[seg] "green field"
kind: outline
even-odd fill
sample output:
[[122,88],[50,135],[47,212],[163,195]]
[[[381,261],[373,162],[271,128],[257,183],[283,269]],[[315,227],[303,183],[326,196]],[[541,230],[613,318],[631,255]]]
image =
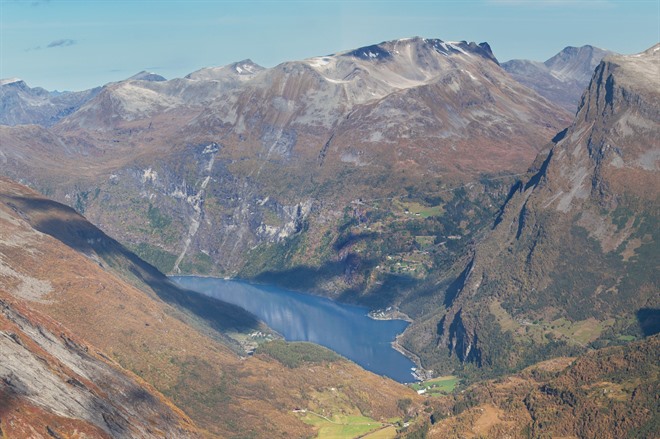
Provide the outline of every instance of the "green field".
[[397,435],[397,431],[396,427],[392,426],[388,426],[381,429],[361,437],[364,439],[394,439]]
[[394,204],[402,210],[410,215],[417,216],[424,218],[428,218],[434,216],[442,216],[444,212],[443,205],[435,206],[425,206],[419,203],[415,202],[398,202]]
[[420,245],[422,249],[426,249],[433,246],[435,240],[435,236],[433,235],[423,235],[419,236],[415,236],[415,241]]
[[412,388],[417,391],[419,390],[426,389],[427,394],[435,395],[448,394],[452,392],[460,380],[455,376],[443,376],[411,385]]
[[621,335],[617,338],[622,341],[629,342],[633,341],[637,338],[635,336],[629,335]]
[[[373,431],[382,429],[386,425],[365,416],[335,415],[325,418],[313,413],[307,412],[301,420],[308,424],[319,428],[318,433],[316,437],[320,439],[349,439],[359,437]],[[387,435],[378,435],[372,437],[381,438],[392,438],[391,429],[387,429],[389,432],[382,432]],[[395,428],[393,433],[396,434]]]

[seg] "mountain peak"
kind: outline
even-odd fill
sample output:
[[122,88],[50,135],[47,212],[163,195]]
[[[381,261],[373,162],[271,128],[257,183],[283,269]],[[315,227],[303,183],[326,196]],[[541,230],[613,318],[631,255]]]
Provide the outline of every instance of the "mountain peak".
[[25,83],[22,79],[14,77],[12,78],[10,78],[0,79],[0,86],[4,86],[7,85],[20,83],[25,84]]
[[380,60],[378,61],[386,60],[392,57],[392,52],[383,47],[387,43],[383,42],[383,43],[362,47],[348,52],[343,55],[349,56],[365,60]]
[[[658,308],[657,266],[646,255],[657,254],[657,235],[649,232],[657,223],[658,172],[660,168],[657,140],[660,136],[660,93],[657,86],[660,45],[636,55],[613,55],[600,62],[593,75],[572,125],[554,139],[550,149],[538,157],[532,175],[515,184],[492,231],[477,244],[474,257],[461,266],[466,274],[459,277],[461,285],[457,293],[452,290],[450,310],[440,318],[440,340],[463,361],[479,364],[496,364],[488,356],[494,341],[505,332],[511,334],[518,329],[485,323],[489,321],[503,322],[502,313],[512,322],[534,322],[551,334],[559,318],[569,321],[623,321],[634,318],[645,307]],[[522,342],[511,336],[504,351],[517,352],[499,357],[519,361],[532,356],[521,352],[528,348],[547,356],[548,342],[539,337]],[[610,336],[600,331],[593,335],[607,341]],[[576,332],[563,338],[567,342]]]
[[578,47],[568,46],[554,56],[543,63],[552,71],[552,75],[561,80],[569,77],[583,82],[588,81],[591,77],[595,68],[603,57],[609,54],[614,54],[612,52],[588,45]]
[[660,68],[660,43],[644,51],[633,55],[623,55],[613,54],[603,59],[597,70],[606,69],[611,77],[610,80],[612,84],[625,87],[628,94],[632,92],[641,91],[644,96],[657,98],[660,94],[658,87]]
[[457,55],[465,55],[470,56],[474,54],[478,55],[495,62],[499,65],[499,63],[493,54],[489,44],[485,42],[479,43],[463,41],[444,41],[440,39],[429,39],[417,36],[406,38],[381,42],[381,43],[363,47],[343,53],[339,55],[358,58],[363,60],[382,61],[390,59],[399,52],[400,47],[413,45],[421,49],[429,49],[446,56]]
[[137,80],[148,81],[159,82],[166,81],[166,78],[162,76],[152,72],[149,72],[144,70],[128,78],[127,80]]
[[255,63],[250,59],[244,59],[244,60],[218,67],[206,67],[191,73],[186,76],[185,79],[202,80],[234,80],[237,78],[243,80],[251,79],[252,76],[266,69],[265,68]]
[[553,102],[560,105],[570,111],[574,112],[579,99],[590,80],[594,70],[601,60],[606,56],[615,53],[589,45],[585,45],[580,47],[568,46],[544,62],[514,59],[503,63],[502,67],[519,82],[533,89],[538,93]]
[[251,75],[259,72],[265,69],[261,66],[255,63],[249,58],[230,64],[230,66],[237,74],[242,75]]
[[565,47],[555,55],[546,61],[544,62],[551,65],[553,60],[562,58],[563,57],[573,57],[583,55],[593,54],[608,53],[613,53],[609,51],[588,44],[581,46],[567,46]]

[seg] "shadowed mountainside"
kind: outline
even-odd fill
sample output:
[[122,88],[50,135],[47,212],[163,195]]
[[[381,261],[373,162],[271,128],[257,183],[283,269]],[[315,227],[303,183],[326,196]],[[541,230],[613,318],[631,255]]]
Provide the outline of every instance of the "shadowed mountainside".
[[71,208],[46,198],[11,196],[5,201],[38,231],[49,235],[75,250],[89,257],[96,257],[116,270],[132,275],[145,285],[163,301],[190,312],[193,316],[202,318],[207,324],[221,333],[232,329],[243,332],[256,329],[259,325],[255,317],[239,307],[218,300],[212,299],[193,291],[181,289],[154,267],[141,259],[104,233]]

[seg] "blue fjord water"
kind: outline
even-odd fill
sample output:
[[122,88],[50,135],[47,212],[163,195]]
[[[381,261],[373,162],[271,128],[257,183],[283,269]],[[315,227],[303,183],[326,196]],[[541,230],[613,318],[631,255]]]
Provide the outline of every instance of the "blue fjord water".
[[367,308],[343,304],[321,297],[299,293],[268,285],[255,285],[240,281],[189,276],[171,278],[184,287],[241,307],[254,314],[275,330],[284,336],[287,341],[309,341],[325,346],[353,361],[368,370],[378,374],[387,376],[399,382],[411,382],[415,380],[411,372],[414,362],[392,348],[391,343],[407,326],[407,322],[400,320],[376,320],[369,318]]

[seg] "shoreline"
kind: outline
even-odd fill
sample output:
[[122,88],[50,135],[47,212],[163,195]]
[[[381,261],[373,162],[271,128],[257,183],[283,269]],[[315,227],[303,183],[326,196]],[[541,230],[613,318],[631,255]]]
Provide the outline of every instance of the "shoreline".
[[391,307],[382,311],[381,309],[376,310],[372,310],[368,312],[368,317],[374,320],[379,320],[383,321],[392,320],[401,320],[405,321],[409,323],[413,323],[413,319],[412,319],[406,314],[402,312],[396,308],[392,309]]
[[394,342],[393,340],[391,343],[392,348],[404,356],[409,359],[415,364],[416,368],[412,372],[413,377],[420,381],[424,381],[432,378],[433,370],[427,370],[422,367],[420,358],[415,354],[404,347],[400,344],[399,340],[403,334],[403,333],[396,335]]

